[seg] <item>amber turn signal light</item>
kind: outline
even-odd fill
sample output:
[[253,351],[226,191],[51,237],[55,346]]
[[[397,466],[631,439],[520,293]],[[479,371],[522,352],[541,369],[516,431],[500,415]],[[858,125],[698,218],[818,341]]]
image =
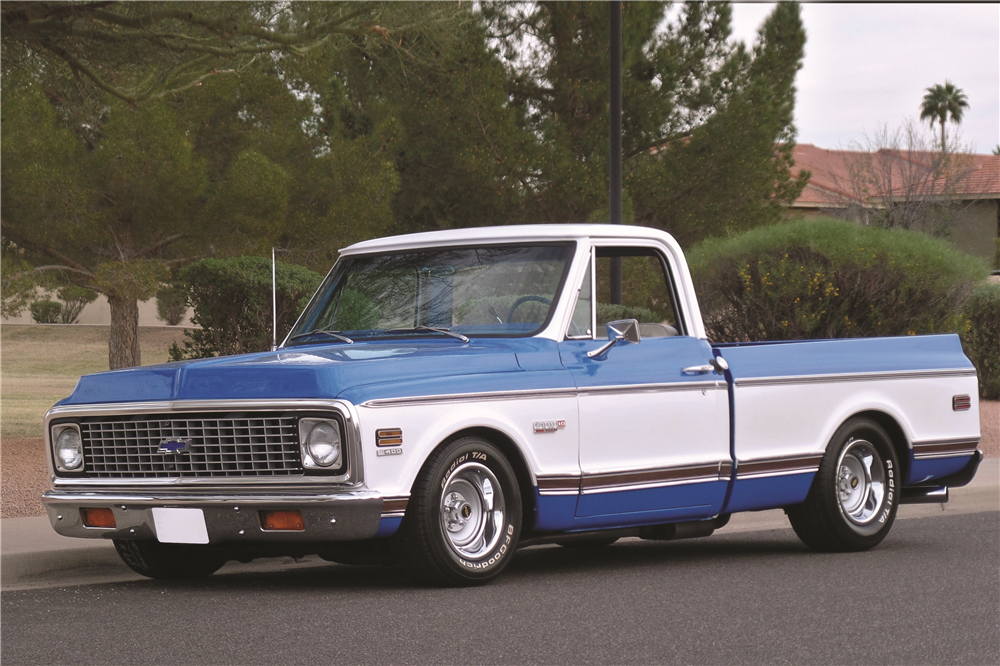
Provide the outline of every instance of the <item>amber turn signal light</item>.
[[94,528],[116,528],[116,524],[114,516],[111,509],[105,508],[80,508],[81,519],[84,526]]
[[295,510],[291,511],[260,511],[259,515],[262,528],[269,531],[304,531],[304,521],[300,511]]

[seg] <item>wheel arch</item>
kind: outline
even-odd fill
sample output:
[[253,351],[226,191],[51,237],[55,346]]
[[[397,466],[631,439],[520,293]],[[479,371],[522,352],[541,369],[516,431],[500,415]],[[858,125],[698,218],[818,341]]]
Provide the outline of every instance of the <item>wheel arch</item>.
[[890,442],[897,456],[898,462],[901,468],[901,478],[906,479],[909,473],[910,461],[909,452],[910,448],[909,441],[901,424],[891,415],[883,411],[875,410],[865,410],[854,414],[845,421],[856,418],[867,418],[879,424],[890,437]]

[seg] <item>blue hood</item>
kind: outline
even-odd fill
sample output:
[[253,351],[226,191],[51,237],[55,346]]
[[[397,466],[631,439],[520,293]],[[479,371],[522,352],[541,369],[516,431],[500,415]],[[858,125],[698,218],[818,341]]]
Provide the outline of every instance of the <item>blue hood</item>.
[[71,396],[59,403],[63,405],[174,400],[221,400],[298,398],[327,399],[339,397],[346,390],[367,387],[372,389],[352,392],[355,399],[362,393],[366,396],[390,397],[402,387],[426,383],[441,388],[443,383],[468,384],[472,376],[519,373],[527,369],[560,369],[556,344],[552,340],[528,339],[475,339],[466,345],[457,341],[422,340],[358,342],[352,345],[334,343],[284,348],[276,351],[126,369],[82,376]]

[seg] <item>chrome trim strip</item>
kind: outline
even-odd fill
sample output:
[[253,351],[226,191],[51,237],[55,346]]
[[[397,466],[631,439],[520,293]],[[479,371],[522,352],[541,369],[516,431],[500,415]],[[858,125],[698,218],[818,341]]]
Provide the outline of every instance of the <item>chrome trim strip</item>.
[[403,517],[405,514],[409,499],[408,497],[397,496],[395,497],[387,497],[383,498],[382,509],[382,518]]
[[685,485],[690,485],[711,482],[715,482],[720,480],[717,474],[713,474],[707,476],[665,481],[653,481],[641,483],[629,483],[625,484],[604,486],[583,490],[580,495],[590,495],[639,490]]
[[545,496],[592,494],[672,486],[693,483],[699,483],[723,480],[729,480],[732,467],[730,460],[699,465],[690,465],[666,468],[633,470],[575,475],[562,475],[537,478],[538,494]]
[[812,454],[772,458],[738,461],[736,468],[736,480],[751,478],[760,478],[818,471],[823,454]]
[[661,484],[713,480],[719,480],[721,463],[645,470],[626,471],[583,475],[581,487],[583,493],[629,488],[635,486],[649,487]]
[[[53,488],[90,488],[204,487],[319,486],[333,484],[355,488],[364,485],[364,473],[360,429],[356,407],[345,400],[290,399],[270,400],[230,400],[172,401],[55,406],[44,417],[44,440]],[[295,477],[249,478],[195,478],[185,477],[163,478],[107,478],[57,477],[53,466],[52,445],[50,436],[52,420],[62,418],[117,415],[138,415],[154,413],[172,413],[227,411],[336,411],[344,421],[347,446],[350,453],[346,473],[334,476],[307,475]]]
[[745,386],[761,386],[840,382],[847,381],[865,381],[952,377],[976,377],[976,369],[949,369],[945,370],[869,372],[819,375],[806,375],[779,377],[735,378],[736,387]]
[[979,446],[981,438],[965,438],[961,439],[953,439],[917,441],[912,443],[913,456],[915,460],[948,457],[972,455]]
[[616,393],[620,394],[718,389],[725,385],[721,381],[712,381],[619,385],[599,387],[566,388],[502,391],[459,394],[445,394],[422,396],[375,399],[361,403],[359,407],[372,408],[380,408],[398,406],[414,406],[457,402],[462,403],[504,400],[558,398],[575,398],[581,395],[595,395]]
[[555,494],[576,494],[580,491],[581,479],[580,475],[561,475],[557,476],[536,476],[537,487],[540,494],[550,495]]
[[583,387],[578,389],[579,395],[626,394],[633,393],[651,393],[681,391],[714,390],[724,386],[724,382],[720,381],[699,381],[645,384],[621,385],[602,387]]

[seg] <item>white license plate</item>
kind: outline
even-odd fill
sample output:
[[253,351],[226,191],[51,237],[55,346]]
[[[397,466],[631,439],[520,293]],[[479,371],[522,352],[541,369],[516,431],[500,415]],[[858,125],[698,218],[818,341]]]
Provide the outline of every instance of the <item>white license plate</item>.
[[203,509],[179,508],[158,508],[152,508],[152,513],[157,540],[162,543],[208,544],[209,540]]

